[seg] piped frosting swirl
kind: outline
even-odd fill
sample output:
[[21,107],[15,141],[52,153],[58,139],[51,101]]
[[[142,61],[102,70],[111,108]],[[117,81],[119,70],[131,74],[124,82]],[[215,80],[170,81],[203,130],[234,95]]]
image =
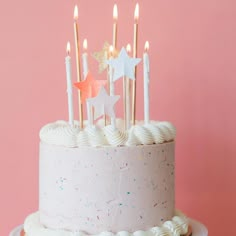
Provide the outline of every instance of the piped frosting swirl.
[[77,133],[78,135],[79,129],[77,126],[69,126],[67,122],[60,120],[53,123],[50,123],[44,126],[40,131],[40,139],[47,143],[52,144],[64,146],[69,147],[74,147],[77,145],[76,138]]
[[101,123],[97,125],[88,126],[86,121],[85,123],[85,128],[81,131],[77,122],[74,126],[70,126],[67,121],[58,121],[45,125],[40,131],[40,139],[44,142],[50,144],[68,147],[75,147],[90,146],[94,147],[111,146],[127,146],[144,145],[167,142],[175,140],[176,131],[174,126],[170,122],[164,121],[162,122],[152,121],[148,124],[144,124],[143,122],[137,122],[137,125],[133,126],[127,131],[122,130],[122,122],[119,118],[118,123],[117,129],[110,125],[104,127]]

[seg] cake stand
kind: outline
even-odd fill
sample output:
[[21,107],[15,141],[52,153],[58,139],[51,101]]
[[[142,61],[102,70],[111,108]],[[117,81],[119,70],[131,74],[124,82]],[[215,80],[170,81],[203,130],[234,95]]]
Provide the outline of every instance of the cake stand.
[[[191,219],[189,219],[189,224],[191,225],[192,229],[192,236],[206,236],[208,235],[208,231],[206,227],[202,224],[201,223]],[[24,236],[22,232],[23,226],[24,225],[19,225],[21,226],[16,227],[10,234],[9,236]]]

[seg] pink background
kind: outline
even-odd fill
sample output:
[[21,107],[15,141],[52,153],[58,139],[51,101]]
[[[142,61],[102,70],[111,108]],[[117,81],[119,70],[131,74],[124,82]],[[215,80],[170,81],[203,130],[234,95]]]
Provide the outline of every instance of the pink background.
[[[161,120],[169,120],[175,124],[178,131],[176,153],[176,206],[191,217],[204,223],[208,228],[212,236],[235,234],[236,189],[235,185],[236,173],[235,124],[236,114],[235,110],[236,68],[235,64],[236,46],[236,0],[200,0],[196,1],[182,0],[140,0],[140,26],[139,51],[141,56],[145,40],[150,40],[151,80],[151,118]],[[65,1],[45,0],[38,1],[23,0],[19,1],[0,1],[0,56],[1,82],[0,105],[1,109],[0,136],[1,149],[0,160],[0,236],[6,236],[12,228],[22,223],[27,215],[33,211],[37,210],[38,200],[38,134],[40,127],[48,122],[60,119],[67,119],[67,105],[64,60],[66,43],[69,38],[73,43],[73,8],[76,0]],[[81,38],[88,37],[89,51],[93,52],[100,49],[105,40],[111,41],[112,29],[112,10],[114,2],[107,0],[94,1],[90,0],[79,0],[79,7]],[[132,41],[133,29],[133,13],[136,0],[118,0],[119,20],[118,46],[123,46]],[[138,77],[138,118],[143,118],[142,78]],[[96,74],[96,63],[90,58],[92,73]]]

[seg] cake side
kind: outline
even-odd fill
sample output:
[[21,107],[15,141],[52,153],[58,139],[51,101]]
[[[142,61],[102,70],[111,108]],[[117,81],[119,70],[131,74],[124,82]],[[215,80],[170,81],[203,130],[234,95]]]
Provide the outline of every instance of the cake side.
[[146,230],[152,227],[160,225],[165,221],[171,219],[174,215],[174,211],[175,207],[174,202],[174,142],[170,142],[159,144],[133,146],[111,147],[103,147],[97,148],[91,147],[71,148],[53,145],[41,142],[40,147],[40,204],[39,208],[40,216],[40,222],[46,227],[53,229],[63,229],[71,231],[81,231],[90,234],[97,234],[104,231],[117,232],[124,230],[129,232],[133,232],[139,230]]

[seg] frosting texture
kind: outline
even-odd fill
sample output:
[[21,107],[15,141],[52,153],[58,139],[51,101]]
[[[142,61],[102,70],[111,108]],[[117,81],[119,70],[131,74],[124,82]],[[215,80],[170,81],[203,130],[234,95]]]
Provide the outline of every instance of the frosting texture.
[[[175,208],[175,183],[174,175],[175,171],[174,158],[174,152],[175,146],[174,142],[168,142],[161,144],[116,147],[110,146],[97,148],[91,147],[70,148],[61,146],[52,145],[40,142],[39,202],[40,222],[48,228],[55,229],[66,229],[72,231],[80,230],[89,234],[97,234],[104,231],[117,232],[121,230],[132,232],[140,229],[147,230],[151,227],[156,225],[160,225],[174,216]],[[98,136],[97,131],[93,132]]]
[[137,122],[137,125],[133,126],[127,131],[122,131],[123,124],[122,120],[118,119],[117,122],[117,128],[112,127],[111,125],[105,126],[100,121],[97,125],[91,126],[87,126],[85,121],[85,130],[80,130],[77,122],[72,128],[66,121],[58,121],[45,125],[40,131],[40,140],[46,143],[60,146],[71,147],[90,146],[94,147],[111,146],[122,146],[145,145],[154,144],[172,141],[175,139],[176,131],[175,127],[169,122],[165,121],[161,122],[153,121],[149,124],[145,124],[142,122]]
[[[185,235],[188,231],[188,220],[186,216],[179,212],[176,212],[174,217],[169,221],[165,222],[160,226],[153,227],[146,231],[142,230],[138,230],[134,232],[121,231],[114,233],[107,231],[101,232],[97,234],[92,234],[95,236],[147,236],[145,235],[154,236],[176,236]],[[54,230],[44,227],[40,222],[39,217],[39,213],[37,212],[32,214],[27,217],[24,223],[24,230],[28,236],[86,236],[90,235],[80,231],[69,231],[61,229]]]

